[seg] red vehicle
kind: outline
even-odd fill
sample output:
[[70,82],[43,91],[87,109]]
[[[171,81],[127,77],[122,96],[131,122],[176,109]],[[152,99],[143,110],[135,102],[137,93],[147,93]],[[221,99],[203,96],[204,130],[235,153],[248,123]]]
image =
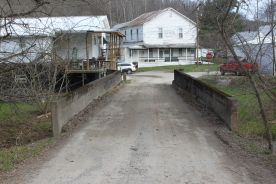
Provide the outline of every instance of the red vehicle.
[[225,75],[225,73],[233,73],[237,75],[247,74],[245,73],[250,72],[254,73],[258,71],[258,65],[256,64],[252,64],[247,62],[245,59],[240,62],[240,63],[235,60],[231,59],[233,60],[230,60],[226,63],[225,64],[221,64],[219,68],[220,68],[221,75]]

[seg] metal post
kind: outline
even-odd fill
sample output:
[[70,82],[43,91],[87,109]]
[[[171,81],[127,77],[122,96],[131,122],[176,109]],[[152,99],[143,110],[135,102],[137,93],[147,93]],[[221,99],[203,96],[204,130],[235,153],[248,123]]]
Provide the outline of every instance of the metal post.
[[199,4],[200,6],[199,2],[200,3],[198,0],[198,6],[196,16],[196,34],[197,32],[196,39],[196,60],[198,65],[199,63],[199,57],[198,59],[199,53],[198,54],[199,51],[199,35],[198,37],[199,31],[199,26],[198,28],[199,24]]
[[123,81],[126,81],[127,79],[126,72],[123,72]]

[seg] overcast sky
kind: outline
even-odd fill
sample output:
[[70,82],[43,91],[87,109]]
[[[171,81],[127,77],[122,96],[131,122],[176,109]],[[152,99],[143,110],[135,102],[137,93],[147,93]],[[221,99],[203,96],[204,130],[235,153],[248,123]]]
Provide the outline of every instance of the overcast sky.
[[254,16],[256,16],[257,8],[257,2],[259,2],[259,12],[263,11],[265,7],[266,4],[270,2],[270,0],[247,0],[248,3],[250,3],[249,6],[244,7],[243,11],[241,12],[249,19],[254,19]]

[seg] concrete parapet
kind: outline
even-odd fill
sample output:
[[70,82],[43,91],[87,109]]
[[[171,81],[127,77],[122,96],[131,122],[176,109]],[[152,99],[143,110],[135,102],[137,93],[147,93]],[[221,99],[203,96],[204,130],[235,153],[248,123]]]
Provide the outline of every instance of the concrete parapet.
[[236,130],[237,120],[237,103],[235,99],[231,96],[199,80],[194,78],[189,75],[175,69],[174,73],[174,77],[173,86],[190,93],[194,98],[211,110],[222,120],[223,120],[228,127],[232,130]]
[[54,136],[59,136],[61,132],[64,125],[71,119],[76,115],[87,107],[91,103],[96,99],[102,96],[111,89],[119,84],[121,80],[121,72],[117,71],[105,77],[92,82],[70,93],[65,96],[60,98],[56,101],[51,104],[52,119],[52,123],[53,131]]

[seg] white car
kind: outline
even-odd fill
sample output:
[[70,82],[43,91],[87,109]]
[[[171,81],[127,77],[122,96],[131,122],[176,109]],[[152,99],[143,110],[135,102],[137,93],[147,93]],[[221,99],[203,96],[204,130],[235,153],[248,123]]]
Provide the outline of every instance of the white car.
[[117,63],[117,70],[123,72],[127,72],[128,74],[132,74],[131,73],[136,71],[136,68],[134,64],[130,63]]

